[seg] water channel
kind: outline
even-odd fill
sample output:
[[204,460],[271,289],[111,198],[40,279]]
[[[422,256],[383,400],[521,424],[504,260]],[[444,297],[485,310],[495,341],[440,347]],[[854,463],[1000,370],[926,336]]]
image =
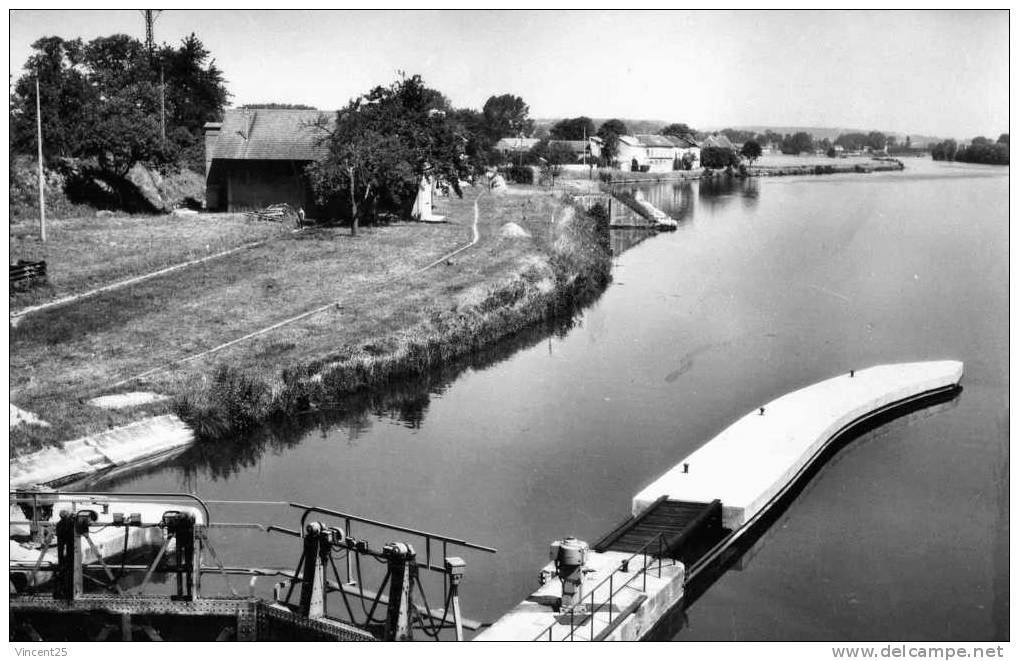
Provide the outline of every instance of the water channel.
[[[571,534],[593,542],[628,513],[633,494],[745,412],[785,392],[846,371],[879,363],[949,358],[965,361],[964,391],[954,402],[871,431],[835,456],[736,568],[723,575],[677,622],[677,640],[986,639],[1008,637],[1008,169],[909,160],[905,172],[656,184],[642,187],[645,197],[679,220],[679,230],[640,241],[619,233],[612,285],[571,324],[536,330],[398,390],[351,403],[345,411],[318,412],[234,443],[198,447],[164,465],[98,484],[120,490],[191,491],[206,498],[306,502],[457,536],[499,548],[497,556],[469,555],[463,605],[468,616],[490,622],[533,590],[550,541]],[[249,530],[225,532],[216,549],[231,565],[294,566],[298,551],[295,541]],[[219,515],[228,520],[296,524],[294,513],[276,505],[244,505]]]

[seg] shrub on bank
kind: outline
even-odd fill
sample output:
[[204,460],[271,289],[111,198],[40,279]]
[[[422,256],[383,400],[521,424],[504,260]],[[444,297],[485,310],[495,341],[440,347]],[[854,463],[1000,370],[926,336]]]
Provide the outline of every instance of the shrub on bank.
[[517,165],[513,165],[506,170],[506,176],[513,183],[529,185],[534,185],[536,182],[535,168],[531,166]]

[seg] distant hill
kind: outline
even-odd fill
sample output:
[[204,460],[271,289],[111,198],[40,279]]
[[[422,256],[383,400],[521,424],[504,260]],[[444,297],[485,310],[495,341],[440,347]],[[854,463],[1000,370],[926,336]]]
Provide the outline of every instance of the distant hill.
[[[671,123],[667,121],[651,119],[636,119],[618,118],[622,120],[632,134],[657,133],[664,127]],[[542,118],[534,120],[535,130],[542,129],[550,129],[552,125],[564,118]],[[597,128],[604,122],[611,118],[597,118],[593,117],[592,120]]]
[[[693,128],[698,131],[710,132],[719,131],[727,128],[762,133],[768,130],[785,135],[800,132],[808,132],[817,140],[828,139],[833,141],[840,135],[847,133],[869,133],[872,129],[836,127],[776,126],[754,125],[730,125],[702,126],[694,125]],[[619,118],[626,124],[631,133],[657,133],[670,122],[664,120]],[[909,134],[912,146],[922,148],[941,142],[945,138],[916,134]],[[536,130],[542,129],[547,130],[562,118],[541,118],[534,120]],[[881,131],[887,135],[896,137],[899,144],[904,144],[907,134],[897,132]],[[596,127],[610,118],[592,118]]]
[[[872,129],[833,127],[774,126],[755,125],[741,125],[737,126],[723,126],[709,127],[701,130],[714,131],[729,128],[763,133],[768,130],[785,135],[800,132],[806,132],[812,135],[816,139],[821,140],[827,138],[833,141],[840,135],[847,133],[869,133]],[[917,147],[922,147],[942,141],[942,138],[917,134],[909,134],[912,146]],[[900,144],[905,142],[907,134],[898,132],[880,131],[887,135],[896,137]]]

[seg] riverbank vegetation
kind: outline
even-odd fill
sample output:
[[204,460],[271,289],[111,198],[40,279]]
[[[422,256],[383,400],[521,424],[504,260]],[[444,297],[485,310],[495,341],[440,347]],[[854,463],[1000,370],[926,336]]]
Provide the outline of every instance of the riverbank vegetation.
[[996,142],[982,136],[974,138],[969,145],[960,147],[954,140],[943,141],[934,146],[931,153],[934,160],[954,161],[972,163],[1000,165],[1009,165],[1009,134],[1005,133],[1000,135]]

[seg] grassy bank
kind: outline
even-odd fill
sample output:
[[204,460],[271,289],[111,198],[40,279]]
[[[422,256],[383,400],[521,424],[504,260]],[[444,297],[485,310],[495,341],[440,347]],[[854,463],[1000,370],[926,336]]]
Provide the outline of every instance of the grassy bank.
[[179,217],[168,215],[144,216],[131,215],[87,216],[47,220],[47,241],[40,242],[37,218],[10,225],[11,260],[47,260],[48,284],[27,290],[11,292],[10,303],[12,310],[104,286],[114,281],[140,275],[281,234],[285,229],[279,224],[246,221],[243,214],[203,214]]
[[[453,222],[437,225],[410,223],[371,228],[352,238],[344,229],[324,229],[273,238],[265,245],[61,308],[28,316],[11,334],[11,402],[49,421],[53,427],[20,426],[10,432],[14,452],[90,433],[153,411],[106,412],[87,404],[89,398],[114,391],[151,390],[172,395],[175,408],[209,437],[248,427],[274,415],[337,400],[348,393],[383,384],[473,350],[569,306],[571,299],[601,286],[608,276],[609,256],[590,220],[575,213],[558,193],[522,187],[499,197],[485,195],[478,200],[480,244],[429,270],[417,270],[470,239],[474,191],[465,200],[443,200],[437,210]],[[188,357],[335,300],[337,306],[198,360],[180,362]],[[161,366],[167,369],[111,390],[110,384]],[[502,226],[512,220],[530,236],[504,236]]]

